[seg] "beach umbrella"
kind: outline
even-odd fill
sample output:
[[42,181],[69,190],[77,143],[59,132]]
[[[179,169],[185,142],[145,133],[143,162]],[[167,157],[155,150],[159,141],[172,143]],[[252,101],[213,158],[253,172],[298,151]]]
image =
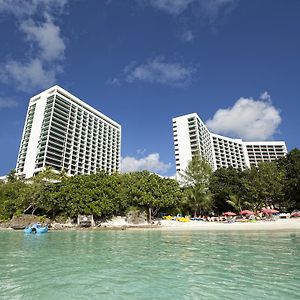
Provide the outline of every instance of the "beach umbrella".
[[300,211],[294,211],[291,213],[291,217],[300,217]]
[[236,214],[232,212],[226,212],[222,214],[225,216],[236,216]]
[[244,210],[239,213],[242,215],[253,215],[256,214],[252,211],[248,210]]
[[279,211],[274,209],[264,208],[260,211],[267,214],[272,214],[279,213]]

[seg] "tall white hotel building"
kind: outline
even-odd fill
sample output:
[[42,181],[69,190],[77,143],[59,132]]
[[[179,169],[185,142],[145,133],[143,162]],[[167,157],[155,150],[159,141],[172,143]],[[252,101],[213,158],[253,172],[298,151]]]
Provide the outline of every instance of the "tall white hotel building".
[[55,170],[59,171],[65,170],[68,175],[89,174],[101,170],[110,173],[120,170],[121,126],[111,119],[60,87],[56,85],[31,98],[29,104],[18,157],[16,169],[17,174],[26,178],[32,177],[35,173],[40,171],[47,166],[51,166]]
[[259,162],[275,160],[286,155],[287,151],[285,142],[281,141],[271,141],[245,142],[240,139],[235,139],[211,133],[196,113],[186,115],[177,117],[172,119],[173,123],[173,130],[175,151],[176,169],[176,177],[179,178],[181,172],[186,170],[189,161],[196,155],[200,155],[207,159],[213,170],[230,167],[237,168],[243,170],[252,166],[256,166]]

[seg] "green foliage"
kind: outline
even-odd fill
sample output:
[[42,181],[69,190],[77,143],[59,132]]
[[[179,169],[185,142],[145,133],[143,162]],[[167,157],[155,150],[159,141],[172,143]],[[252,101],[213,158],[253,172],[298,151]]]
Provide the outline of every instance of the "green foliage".
[[278,168],[275,162],[263,162],[259,164],[257,168],[252,168],[244,171],[244,176],[242,181],[244,193],[244,199],[251,203],[253,209],[257,209],[263,206],[274,204],[278,207],[282,205],[283,195],[284,173],[282,169]]
[[44,215],[39,217],[39,221],[40,223],[44,223],[46,220],[47,216]]
[[26,188],[26,184],[23,181],[15,179],[14,180],[10,180],[6,183],[0,183],[0,219],[9,219],[15,214],[21,210],[21,198]]
[[234,210],[238,213],[242,210],[246,209],[250,209],[255,210],[252,203],[247,201],[238,195],[234,194],[236,195],[231,195],[229,196],[229,200],[226,201],[231,207]]
[[229,167],[231,168],[221,168],[216,170],[213,174],[210,181],[210,190],[213,195],[213,207],[217,212],[221,213],[229,210],[236,206],[232,204],[232,197],[236,197],[236,198],[240,199],[244,193],[242,184],[243,172],[240,170],[236,169]]
[[215,211],[221,213],[228,210],[255,209],[271,203],[277,207],[289,210],[300,207],[300,153],[299,149],[294,149],[285,157],[276,162],[258,164],[257,168],[242,171],[231,168],[218,170],[212,173],[210,166],[202,157],[195,157],[190,163],[186,171],[182,175],[184,182],[184,187],[180,187],[177,181],[152,174],[146,171],[123,174],[115,174],[109,175],[103,172],[99,172],[95,174],[69,177],[63,172],[57,174],[51,168],[47,168],[42,172],[27,181],[17,178],[14,171],[9,174],[7,183],[0,182],[0,220],[8,220],[14,215],[29,213],[53,219],[75,217],[79,214],[93,214],[96,218],[108,217],[112,215],[125,215],[129,208],[133,207],[137,210],[149,212],[149,221],[160,212],[169,213],[188,212],[199,213]]
[[147,208],[149,213],[149,219],[156,216],[159,211],[164,208],[167,209],[167,208],[176,207],[179,203],[182,197],[182,192],[176,180],[162,178],[158,175],[152,174],[147,171],[137,172],[126,174],[124,174],[126,184],[124,186],[123,193],[124,199],[127,204],[142,208]]
[[210,181],[212,174],[212,170],[210,164],[203,158],[199,156],[195,156],[189,163],[187,169],[181,174],[186,190],[188,198],[188,203],[194,214],[195,217],[199,211],[200,214],[204,210],[209,210],[212,205],[212,199],[211,194],[209,189]]
[[288,153],[286,157],[280,159],[278,163],[279,167],[283,169],[285,173],[284,191],[285,197],[285,205],[291,209],[300,208],[300,149],[293,149]]

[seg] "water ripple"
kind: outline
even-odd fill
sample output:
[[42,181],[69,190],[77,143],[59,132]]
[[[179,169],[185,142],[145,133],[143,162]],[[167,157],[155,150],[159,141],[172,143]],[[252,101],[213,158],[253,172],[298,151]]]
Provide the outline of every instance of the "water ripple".
[[33,235],[25,236],[21,233],[9,232],[0,232],[0,299],[151,299],[249,299],[253,298],[264,299],[299,299],[300,267],[300,241],[298,233],[271,233],[267,232],[251,233],[232,232],[228,233],[220,232],[209,233],[203,232],[161,232],[157,231],[131,232],[52,232],[42,236]]

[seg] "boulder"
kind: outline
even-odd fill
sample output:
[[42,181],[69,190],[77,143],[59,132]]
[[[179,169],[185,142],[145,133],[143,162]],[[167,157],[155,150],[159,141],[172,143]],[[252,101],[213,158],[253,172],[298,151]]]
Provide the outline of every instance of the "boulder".
[[5,221],[0,221],[0,228],[9,228],[10,227],[10,223]]
[[143,224],[147,223],[147,215],[144,211],[134,210],[133,211],[129,211],[126,216],[126,219],[129,224]]
[[32,215],[28,215],[24,214],[24,215],[17,216],[13,216],[9,224],[11,228],[19,230],[22,229],[26,228],[25,227],[34,223],[40,222],[40,218],[38,216]]

